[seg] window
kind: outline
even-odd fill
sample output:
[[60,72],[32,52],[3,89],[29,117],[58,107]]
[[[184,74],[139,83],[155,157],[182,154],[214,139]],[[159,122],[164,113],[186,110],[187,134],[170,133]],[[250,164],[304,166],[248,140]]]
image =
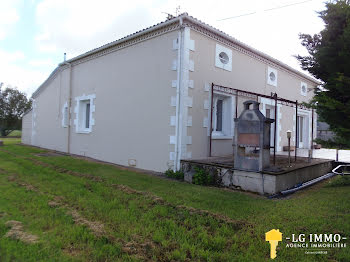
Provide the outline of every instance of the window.
[[92,127],[94,124],[93,114],[95,107],[93,103],[95,96],[96,95],[91,95],[89,96],[84,96],[76,98],[76,102],[77,104],[75,109],[76,117],[75,122],[74,120],[76,127],[76,132],[79,133],[89,133],[92,131]]
[[278,79],[277,70],[273,68],[269,67],[268,66],[267,79],[267,84],[277,87],[277,81]]
[[219,55],[219,57],[220,61],[224,64],[227,64],[229,62],[229,58],[228,56],[225,52],[221,52]]
[[300,88],[301,95],[306,96],[307,96],[307,84],[305,82],[301,82],[301,87],[300,85],[301,90]]
[[80,100],[79,103],[79,119],[78,123],[79,127],[79,131],[83,132],[87,132],[90,131],[90,100]]
[[85,121],[85,128],[88,129],[90,128],[90,101],[86,102],[86,106]]
[[216,131],[222,131],[222,126],[223,110],[223,101],[222,99],[218,99],[216,103]]
[[66,127],[64,128],[68,127],[68,116],[69,118],[68,111],[68,106],[67,102],[66,102],[63,107],[62,112],[62,127]]
[[232,71],[232,50],[223,46],[216,44],[215,62],[215,66],[222,69],[229,71]]
[[212,136],[215,140],[215,138],[228,138],[232,139],[233,133],[233,110],[234,106],[232,104],[234,100],[232,96],[228,96],[219,94],[214,94],[213,101],[213,109],[212,132]]

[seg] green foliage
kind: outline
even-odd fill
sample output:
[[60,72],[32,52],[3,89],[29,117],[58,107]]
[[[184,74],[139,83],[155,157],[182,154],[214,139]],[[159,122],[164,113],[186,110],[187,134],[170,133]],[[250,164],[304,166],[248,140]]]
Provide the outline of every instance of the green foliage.
[[339,138],[335,138],[335,140],[323,140],[318,138],[314,140],[317,144],[321,144],[323,148],[324,147],[327,148],[350,149],[349,145],[340,139]]
[[21,129],[21,119],[24,113],[31,108],[32,101],[26,97],[26,95],[15,88],[8,86],[2,91],[3,83],[0,83],[0,136],[6,136],[14,130]]
[[168,169],[165,173],[165,174],[167,177],[179,180],[184,180],[184,174],[181,170],[177,171],[174,172],[172,169]]
[[313,36],[306,34],[300,34],[301,43],[307,50],[310,55],[304,56],[297,56],[301,66],[305,70],[309,71],[315,77],[323,82],[322,88],[315,89],[315,96],[310,105],[315,108],[322,119],[330,125],[330,129],[337,135],[339,143],[344,143],[350,148],[350,2],[347,0],[331,1],[325,5],[327,9],[318,13],[325,24],[325,29]]
[[192,183],[198,185],[212,185],[214,184],[214,180],[213,176],[210,175],[208,171],[202,168],[196,167],[194,167],[194,168],[196,172],[193,176],[192,179]]

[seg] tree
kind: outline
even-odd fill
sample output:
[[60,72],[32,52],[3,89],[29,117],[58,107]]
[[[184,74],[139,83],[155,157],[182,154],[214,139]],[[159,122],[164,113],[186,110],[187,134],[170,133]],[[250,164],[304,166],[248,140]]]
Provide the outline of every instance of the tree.
[[32,101],[26,97],[26,95],[15,88],[8,86],[3,90],[3,83],[0,83],[0,136],[6,136],[14,130],[21,129],[21,119],[25,111],[29,110],[31,107]]
[[310,55],[304,56],[297,55],[301,68],[308,71],[315,77],[324,83],[320,87],[316,88],[314,97],[310,104],[316,109],[319,116],[330,125],[330,129],[336,133],[336,143],[350,147],[350,0],[339,0],[326,3],[326,9],[318,13],[325,24],[325,28],[318,34],[312,36],[308,34],[300,34],[301,43],[307,50]]

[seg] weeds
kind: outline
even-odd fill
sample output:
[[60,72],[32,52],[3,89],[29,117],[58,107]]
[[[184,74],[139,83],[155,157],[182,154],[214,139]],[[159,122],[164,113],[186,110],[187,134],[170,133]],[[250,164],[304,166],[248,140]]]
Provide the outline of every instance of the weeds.
[[194,168],[196,172],[193,176],[192,179],[192,183],[198,185],[203,185],[207,186],[210,185],[214,185],[214,180],[213,176],[211,176],[207,170],[202,168],[196,167],[194,167]]
[[165,174],[167,177],[183,181],[184,179],[184,174],[181,170],[177,171],[173,171],[172,169],[168,169],[165,173]]

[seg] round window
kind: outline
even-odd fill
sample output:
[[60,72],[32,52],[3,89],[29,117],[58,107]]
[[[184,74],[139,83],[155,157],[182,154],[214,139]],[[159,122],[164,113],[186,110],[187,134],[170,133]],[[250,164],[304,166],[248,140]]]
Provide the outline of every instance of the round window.
[[305,93],[306,93],[306,86],[304,84],[302,87],[302,92]]
[[274,82],[276,80],[276,76],[275,76],[274,72],[270,72],[269,77],[272,82]]
[[225,52],[221,52],[219,55],[219,57],[220,61],[224,64],[227,64],[229,62],[229,58],[228,56]]

